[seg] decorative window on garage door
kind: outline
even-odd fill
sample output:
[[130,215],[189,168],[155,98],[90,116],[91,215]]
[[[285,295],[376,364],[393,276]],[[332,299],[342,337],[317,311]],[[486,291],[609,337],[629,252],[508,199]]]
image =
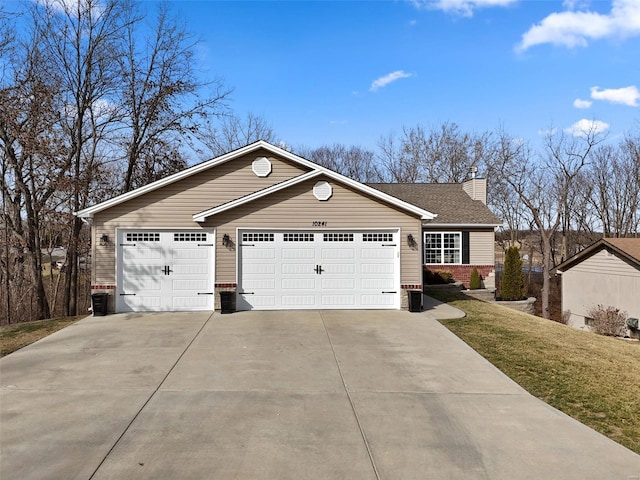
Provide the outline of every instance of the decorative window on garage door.
[[274,242],[274,233],[242,233],[242,242]]
[[283,236],[283,241],[288,242],[314,242],[314,233],[285,233]]
[[174,242],[199,242],[207,240],[207,234],[203,232],[182,232],[178,233],[174,233]]
[[363,233],[362,238],[363,242],[393,242],[393,233]]
[[126,232],[126,242],[160,242],[160,233],[156,232]]
[[323,233],[323,240],[326,242],[354,242],[354,233]]

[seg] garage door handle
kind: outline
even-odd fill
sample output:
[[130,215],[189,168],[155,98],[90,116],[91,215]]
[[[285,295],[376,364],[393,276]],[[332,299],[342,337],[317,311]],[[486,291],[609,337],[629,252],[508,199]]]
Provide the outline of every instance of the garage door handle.
[[214,246],[214,244],[203,244],[199,243],[198,246]]
[[394,291],[383,291],[380,293],[385,294],[394,294],[398,292]]
[[394,247],[398,245],[394,244],[384,244],[381,246],[392,246]]
[[197,295],[212,295],[215,293],[211,292],[198,292]]
[[136,294],[134,293],[121,293],[118,295],[123,296],[136,296]]
[[136,246],[136,244],[134,243],[121,243],[120,246]]
[[254,292],[238,292],[242,295],[253,295],[256,293]]

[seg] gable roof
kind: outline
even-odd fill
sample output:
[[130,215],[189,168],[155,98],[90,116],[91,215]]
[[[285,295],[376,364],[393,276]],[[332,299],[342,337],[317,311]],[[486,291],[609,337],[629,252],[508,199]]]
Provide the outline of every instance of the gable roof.
[[[94,214],[183,179],[230,161],[241,156],[263,149],[309,169],[314,172],[314,176],[322,174],[355,190],[419,216],[424,220],[435,218],[437,215],[426,209],[356,181],[262,140],[251,144],[181,171],[139,188],[74,213],[78,216],[84,218],[91,218]],[[227,202],[226,205],[239,201],[235,206],[261,197],[308,179],[308,175],[304,174],[243,197],[232,202]],[[211,215],[220,205],[208,210],[194,215],[194,219],[198,217],[203,219]]]
[[584,260],[605,249],[626,260],[640,270],[640,238],[604,238],[594,243],[556,267],[558,273],[562,273]]
[[424,222],[424,226],[482,226],[493,227],[502,225],[502,221],[480,200],[473,200],[463,189],[462,184],[442,183],[370,183],[368,185],[414,205],[427,209],[432,212],[437,213],[437,219]]

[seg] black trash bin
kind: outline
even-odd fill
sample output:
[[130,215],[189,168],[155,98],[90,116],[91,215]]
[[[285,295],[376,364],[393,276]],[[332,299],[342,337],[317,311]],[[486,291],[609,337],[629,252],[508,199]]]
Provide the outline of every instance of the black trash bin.
[[409,312],[422,312],[422,300],[423,292],[420,290],[409,290]]
[[234,292],[230,291],[220,291],[221,313],[224,314],[234,313],[233,304],[233,296]]
[[108,297],[108,293],[95,293],[91,295],[93,315],[96,316],[103,316],[107,315]]

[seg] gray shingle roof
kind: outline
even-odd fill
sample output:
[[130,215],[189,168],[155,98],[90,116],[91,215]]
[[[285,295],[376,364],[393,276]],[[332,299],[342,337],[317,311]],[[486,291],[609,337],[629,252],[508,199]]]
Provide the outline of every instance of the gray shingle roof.
[[445,183],[441,184],[427,183],[369,183],[368,185],[390,195],[436,214],[439,216],[433,220],[424,222],[426,226],[430,223],[436,224],[469,225],[473,224],[490,225],[501,225],[502,221],[490,211],[488,207],[481,201],[472,199],[463,189],[461,184],[453,184]]

